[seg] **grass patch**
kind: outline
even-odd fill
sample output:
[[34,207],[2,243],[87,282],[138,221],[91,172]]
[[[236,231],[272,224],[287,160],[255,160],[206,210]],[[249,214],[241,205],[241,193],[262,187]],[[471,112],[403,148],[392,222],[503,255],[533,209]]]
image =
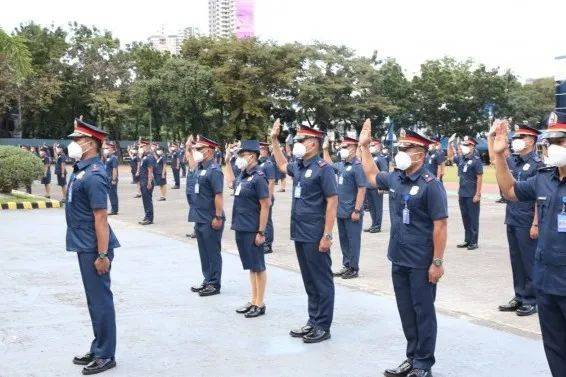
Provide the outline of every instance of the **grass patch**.
[[[460,182],[457,173],[457,167],[454,165],[449,167],[447,166],[445,169],[444,182]],[[494,167],[490,166],[484,166],[483,183],[488,184],[496,184],[495,171]]]
[[0,194],[0,204],[2,204],[10,202],[21,203],[28,202],[32,202],[36,200],[36,199],[24,197],[20,197],[6,194]]

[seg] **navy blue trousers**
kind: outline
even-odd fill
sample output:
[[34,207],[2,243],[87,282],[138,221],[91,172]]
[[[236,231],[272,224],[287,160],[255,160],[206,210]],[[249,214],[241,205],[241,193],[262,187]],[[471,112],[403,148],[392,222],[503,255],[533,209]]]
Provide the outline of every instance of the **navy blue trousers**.
[[381,228],[383,211],[383,194],[380,194],[377,189],[368,189],[366,192],[366,198],[372,222],[371,227]]
[[117,184],[113,185],[114,184],[110,184],[109,190],[108,193],[111,206],[111,212],[116,213],[118,213],[119,208],[118,201],[118,191]]
[[251,232],[235,231],[235,238],[242,265],[244,270],[249,270],[252,272],[261,272],[266,270],[265,261],[265,257],[263,245],[257,246],[255,245],[256,232]]
[[222,258],[221,253],[221,240],[223,231],[223,227],[219,230],[214,230],[209,222],[205,223],[195,223],[195,230],[199,252],[201,263],[201,267],[204,278],[203,283],[206,285],[210,284],[219,289],[221,288]]
[[514,287],[515,294],[515,298],[525,304],[536,304],[536,294],[532,278],[536,247],[537,247],[537,240],[530,239],[530,228],[520,227],[507,225],[507,236],[509,247]]
[[331,258],[329,252],[318,252],[319,242],[301,242],[295,241],[295,248],[305,289],[308,297],[308,309],[309,319],[307,324],[311,326],[316,326],[326,330],[330,330],[333,317],[335,291],[333,277],[331,267]]
[[272,218],[272,212],[273,204],[270,208],[268,220],[267,225],[265,231],[265,244],[269,246],[271,246],[274,240],[274,228]]
[[174,184],[176,187],[180,187],[180,169],[176,169],[172,168],[173,175],[174,179]]
[[479,226],[480,203],[473,203],[473,197],[459,197],[459,204],[463,223],[465,231],[465,242],[472,244],[478,244]]
[[435,362],[434,355],[437,331],[437,322],[434,304],[436,293],[436,285],[428,282],[428,268],[413,268],[392,264],[392,278],[397,305],[403,329],[407,342],[406,357],[413,362],[413,368],[430,369]]
[[[84,286],[88,308],[91,320],[94,335],[94,339],[91,344],[90,351],[98,358],[114,358],[116,346],[116,331],[115,312],[111,287],[110,273],[102,275],[98,275],[94,265],[96,259],[99,255],[95,253],[78,252],[77,254],[82,280]],[[108,256],[112,261],[114,255],[113,251],[109,251]]]
[[539,319],[546,356],[553,377],[561,377],[566,376],[566,296],[560,296],[547,294],[539,291],[537,294],[537,300]]
[[155,220],[154,219],[154,215],[152,197],[154,187],[152,184],[151,190],[147,190],[147,182],[140,182],[140,188],[144,210],[145,214],[144,219],[151,221]]
[[360,252],[363,217],[358,221],[353,221],[349,218],[344,219],[340,218],[337,219],[339,236],[340,245],[343,257],[343,266],[352,268],[357,271],[359,270],[359,266]]

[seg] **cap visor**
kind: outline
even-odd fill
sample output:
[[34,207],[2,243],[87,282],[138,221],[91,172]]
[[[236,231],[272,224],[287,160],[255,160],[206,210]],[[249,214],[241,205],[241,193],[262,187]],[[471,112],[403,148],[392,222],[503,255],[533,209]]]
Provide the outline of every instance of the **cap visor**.
[[75,131],[67,136],[68,138],[83,137],[92,137],[89,135],[87,135],[83,133],[76,131]]

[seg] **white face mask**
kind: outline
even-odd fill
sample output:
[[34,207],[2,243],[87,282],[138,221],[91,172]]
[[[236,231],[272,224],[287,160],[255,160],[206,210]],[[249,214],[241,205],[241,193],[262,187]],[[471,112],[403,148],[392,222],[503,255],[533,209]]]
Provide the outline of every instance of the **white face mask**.
[[68,151],[69,157],[74,159],[78,161],[79,160],[81,159],[84,152],[83,152],[82,148],[77,142],[73,141],[69,144],[68,149]]
[[193,159],[194,159],[196,163],[200,163],[204,158],[202,152],[198,151],[194,150],[196,151],[193,151]]
[[342,160],[346,160],[350,155],[350,153],[348,149],[344,148],[342,149],[340,149],[339,153]]
[[244,157],[238,157],[235,162],[235,164],[237,167],[237,168],[241,170],[245,170],[247,168],[248,164],[248,160]]
[[383,149],[382,152],[382,154],[387,154],[388,152],[388,150],[387,149]]
[[513,139],[511,145],[513,152],[518,153],[525,149],[526,145],[526,143],[524,140],[520,139]]
[[144,153],[144,151],[145,150],[141,149],[138,151],[138,155],[139,157],[143,157]]
[[103,154],[104,156],[108,156],[109,154],[109,150],[105,148],[103,150]]
[[431,152],[435,150],[435,146],[433,145],[429,145],[428,150],[431,151]]
[[561,145],[551,144],[547,149],[547,155],[544,160],[545,164],[549,166],[563,167],[566,166],[566,147],[560,146]]
[[377,154],[378,152],[377,148],[375,147],[370,147],[370,149],[369,149],[371,154]]
[[471,152],[471,148],[467,146],[461,146],[461,150],[463,154],[463,155],[467,155]]
[[298,143],[298,142],[294,144],[292,152],[293,156],[299,159],[303,158],[306,152],[306,148],[302,143]]
[[158,156],[159,156],[163,155],[163,151],[159,150],[156,152]]
[[404,171],[410,167],[412,163],[410,155],[408,153],[401,151],[400,151],[395,155],[394,159],[396,167],[397,168]]

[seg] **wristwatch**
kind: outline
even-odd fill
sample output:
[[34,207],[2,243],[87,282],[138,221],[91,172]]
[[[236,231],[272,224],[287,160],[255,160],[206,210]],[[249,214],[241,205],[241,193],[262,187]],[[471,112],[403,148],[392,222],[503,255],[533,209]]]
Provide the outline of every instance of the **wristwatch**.
[[433,264],[438,267],[442,266],[443,264],[443,259],[441,258],[434,258],[433,260]]
[[265,234],[265,232],[261,230],[258,230],[256,233],[262,236],[266,235]]
[[353,212],[359,214],[361,214],[361,210],[358,209],[354,209]]
[[326,238],[329,240],[332,240],[333,238],[332,234],[330,233],[325,233],[324,236]]
[[223,221],[224,220],[224,216],[214,216],[214,219]]
[[104,259],[108,257],[108,256],[107,252],[100,252],[98,255],[98,259]]

